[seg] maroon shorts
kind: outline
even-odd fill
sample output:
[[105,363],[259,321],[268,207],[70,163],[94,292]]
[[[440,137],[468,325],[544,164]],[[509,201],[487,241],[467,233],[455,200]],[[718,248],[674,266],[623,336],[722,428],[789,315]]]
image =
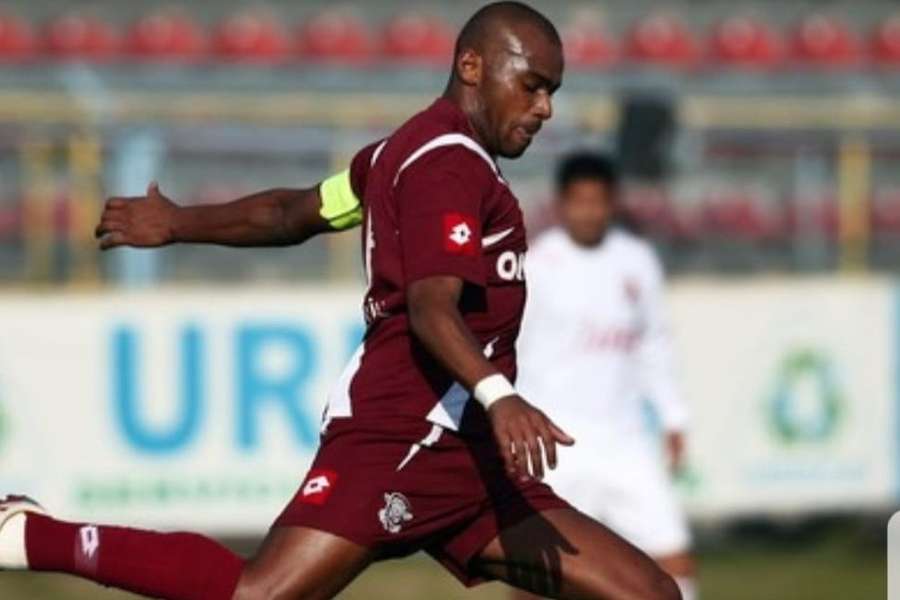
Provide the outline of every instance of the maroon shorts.
[[466,436],[423,422],[419,433],[402,436],[383,431],[366,430],[352,419],[336,419],[331,424],[314,461],[300,489],[276,521],[274,526],[304,526],[332,533],[374,550],[378,558],[394,558],[425,550],[468,586],[483,581],[483,577],[469,569],[471,559],[502,531],[541,511],[571,507],[547,486],[535,481],[520,483],[507,477],[495,443],[489,434]]

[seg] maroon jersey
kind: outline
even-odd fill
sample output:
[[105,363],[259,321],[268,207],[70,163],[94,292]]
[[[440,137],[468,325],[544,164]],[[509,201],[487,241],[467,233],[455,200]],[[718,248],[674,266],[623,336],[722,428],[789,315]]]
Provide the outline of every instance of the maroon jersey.
[[464,114],[448,100],[438,100],[383,142],[364,149],[352,160],[351,184],[364,209],[363,248],[369,286],[364,303],[368,326],[365,338],[331,394],[320,449],[302,486],[275,523],[280,526],[300,526],[331,532],[375,551],[380,558],[402,556],[423,548],[466,584],[476,583],[485,573],[471,569],[472,558],[505,530],[544,510],[571,508],[540,481],[509,479],[483,408],[441,368],[410,331],[405,297],[407,285],[424,277],[446,275],[461,277],[466,283],[460,306],[464,321],[482,344],[486,357],[511,380],[515,377],[515,344],[526,296],[522,262],[526,246],[522,212],[490,156],[475,142]]
[[[515,346],[526,296],[523,266],[526,238],[521,209],[494,161],[476,141],[463,111],[446,99],[439,99],[424,111],[413,117],[383,142],[365,148],[354,157],[351,168],[351,184],[364,209],[362,240],[368,288],[363,306],[368,326],[364,340],[330,396],[327,420],[350,417],[364,421],[366,427],[419,430],[423,419],[458,431],[468,404],[469,393],[452,379],[410,332],[405,290],[413,281],[432,276],[453,275],[466,281],[460,307],[464,321],[483,346],[485,355],[510,381],[515,379]],[[466,413],[466,422],[484,420],[479,406]]]

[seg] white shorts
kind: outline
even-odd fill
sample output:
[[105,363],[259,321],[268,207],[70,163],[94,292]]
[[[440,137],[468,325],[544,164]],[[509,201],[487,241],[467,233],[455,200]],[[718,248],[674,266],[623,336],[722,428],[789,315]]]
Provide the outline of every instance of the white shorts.
[[644,436],[636,435],[628,440],[605,441],[602,445],[592,444],[581,436],[574,447],[561,449],[557,469],[549,471],[545,481],[563,498],[581,511],[601,522],[652,557],[661,557],[689,550],[691,539],[685,516],[675,495],[672,483],[657,444]]

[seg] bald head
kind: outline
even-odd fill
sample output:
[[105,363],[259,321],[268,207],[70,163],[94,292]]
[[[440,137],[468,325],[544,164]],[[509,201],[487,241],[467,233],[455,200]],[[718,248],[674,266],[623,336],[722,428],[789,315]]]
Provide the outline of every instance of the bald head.
[[524,3],[512,1],[502,1],[487,5],[478,10],[464,25],[456,41],[455,56],[466,50],[473,50],[481,54],[485,53],[493,42],[500,41],[500,33],[511,28],[528,28],[546,37],[549,42],[561,47],[560,35],[554,25],[542,14]]

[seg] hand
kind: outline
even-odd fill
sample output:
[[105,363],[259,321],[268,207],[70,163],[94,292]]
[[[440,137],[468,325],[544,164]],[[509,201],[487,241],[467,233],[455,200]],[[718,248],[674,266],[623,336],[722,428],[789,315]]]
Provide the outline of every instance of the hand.
[[674,474],[679,472],[684,465],[685,443],[685,438],[683,432],[677,431],[670,431],[665,434],[665,440],[666,450],[669,462],[670,471]]
[[158,247],[173,242],[173,227],[177,206],[160,192],[157,182],[151,182],[144,197],[123,198],[117,197],[108,200],[102,213],[100,221],[95,230],[95,237],[100,239],[100,249],[105,250],[119,246],[148,247]]
[[[503,398],[493,403],[488,411],[496,440],[501,452],[505,465],[510,476],[519,476],[522,481],[527,481],[531,477],[541,480],[544,474],[543,458],[541,448],[546,456],[547,465],[552,469],[557,466],[556,443],[571,446],[576,441],[558,427],[541,411],[532,406],[518,395]],[[529,458],[531,467],[529,472]]]

